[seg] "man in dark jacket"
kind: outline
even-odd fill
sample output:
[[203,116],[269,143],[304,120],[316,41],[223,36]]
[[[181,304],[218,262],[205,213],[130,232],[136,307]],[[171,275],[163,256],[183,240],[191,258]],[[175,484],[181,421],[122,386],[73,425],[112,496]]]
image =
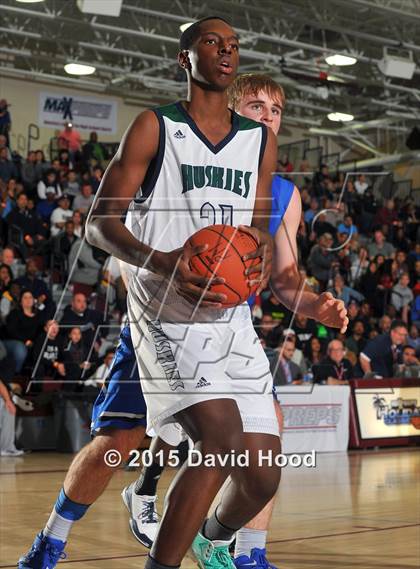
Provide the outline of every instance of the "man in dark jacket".
[[63,334],[67,335],[70,328],[75,326],[79,327],[82,333],[83,340],[88,347],[92,346],[93,341],[99,341],[107,335],[108,331],[107,326],[108,322],[103,315],[98,310],[88,308],[86,296],[82,293],[76,293],[73,297],[71,305],[66,306],[60,324]]

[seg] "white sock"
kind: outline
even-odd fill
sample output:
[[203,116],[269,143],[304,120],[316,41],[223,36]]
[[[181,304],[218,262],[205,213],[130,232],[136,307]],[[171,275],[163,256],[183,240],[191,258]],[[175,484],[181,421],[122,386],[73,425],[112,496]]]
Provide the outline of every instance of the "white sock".
[[236,534],[236,540],[234,557],[236,558],[242,555],[250,557],[252,549],[257,548],[262,549],[266,547],[267,531],[248,528],[244,527],[239,530]]
[[74,522],[74,520],[70,520],[63,517],[57,513],[54,508],[51,514],[43,531],[44,536],[50,537],[54,539],[60,540],[64,542],[66,541],[69,533]]

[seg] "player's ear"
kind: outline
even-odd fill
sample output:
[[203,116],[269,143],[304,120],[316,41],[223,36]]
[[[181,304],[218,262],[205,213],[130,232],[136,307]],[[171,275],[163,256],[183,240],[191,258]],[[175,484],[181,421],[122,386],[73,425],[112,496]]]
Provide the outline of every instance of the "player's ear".
[[189,69],[191,68],[191,64],[189,58],[189,51],[187,50],[183,50],[179,52],[178,57],[178,61],[180,66],[184,69]]

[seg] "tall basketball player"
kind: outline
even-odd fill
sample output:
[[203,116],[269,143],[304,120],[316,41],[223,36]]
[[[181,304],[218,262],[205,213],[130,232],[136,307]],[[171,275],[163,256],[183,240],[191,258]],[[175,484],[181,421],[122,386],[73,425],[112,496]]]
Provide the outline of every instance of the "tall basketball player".
[[[101,459],[106,448],[119,448],[124,455],[124,449],[135,448],[138,444],[138,440],[142,437],[143,429],[136,426],[142,422],[143,407],[140,401],[133,402],[133,397],[125,396],[119,385],[119,379],[130,377],[135,380],[136,372],[133,368],[133,349],[127,330],[123,332],[116,363],[106,397],[108,402],[105,406],[101,400],[98,406],[99,411],[94,418],[94,429],[102,435],[82,451],[71,467],[62,492],[45,530],[37,539],[30,555],[26,556],[21,567],[54,567],[63,545],[64,540],[72,523],[83,515],[89,504],[97,498],[112,473],[111,469],[105,467]],[[96,464],[95,472],[99,477],[95,476],[96,485],[88,483]],[[330,324],[337,326],[339,312],[336,310],[337,317],[334,323],[330,317]],[[107,432],[106,427],[113,427],[112,431]],[[263,112],[259,118],[265,121]],[[48,565],[42,563],[41,556]],[[127,426],[134,427],[131,431]]]

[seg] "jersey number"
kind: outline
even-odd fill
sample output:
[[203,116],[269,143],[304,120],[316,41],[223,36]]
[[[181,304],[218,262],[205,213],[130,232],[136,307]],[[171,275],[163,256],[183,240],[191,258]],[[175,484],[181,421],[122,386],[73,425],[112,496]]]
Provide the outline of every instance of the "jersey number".
[[202,206],[200,210],[200,219],[207,219],[209,225],[221,224],[225,225],[229,225],[233,226],[233,206],[225,204],[219,204],[215,207],[214,205],[209,202],[205,202]]

